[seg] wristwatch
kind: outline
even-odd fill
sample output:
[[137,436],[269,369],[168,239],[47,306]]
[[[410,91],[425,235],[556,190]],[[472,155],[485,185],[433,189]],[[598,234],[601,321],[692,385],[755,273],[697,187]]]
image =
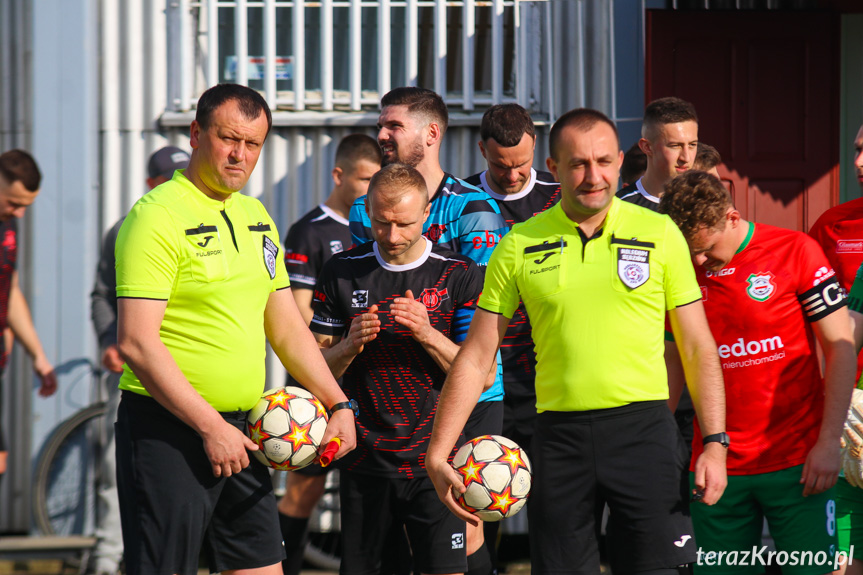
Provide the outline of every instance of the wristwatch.
[[703,437],[703,445],[707,445],[709,443],[715,442],[719,443],[726,448],[728,448],[730,444],[730,440],[729,435],[725,432],[721,432],[719,433],[713,434]]
[[359,416],[359,407],[357,401],[354,399],[350,399],[349,401],[341,402],[336,404],[329,408],[328,413],[329,416],[332,416],[334,412],[343,409],[350,409],[353,411],[355,418]]

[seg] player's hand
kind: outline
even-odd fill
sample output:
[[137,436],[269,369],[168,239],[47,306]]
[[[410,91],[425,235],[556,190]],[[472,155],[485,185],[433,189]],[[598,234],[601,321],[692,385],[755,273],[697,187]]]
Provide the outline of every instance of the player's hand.
[[375,339],[380,331],[381,322],[378,318],[378,305],[372,305],[367,312],[356,316],[352,321],[347,335],[345,339],[357,355],[363,351],[364,345]]
[[433,329],[430,323],[426,307],[415,299],[411,290],[407,290],[404,297],[398,297],[394,299],[390,309],[390,314],[396,322],[408,328],[411,332],[413,338],[420,343],[426,343]]
[[694,481],[696,488],[697,500],[708,505],[713,505],[718,502],[724,492],[727,485],[727,473],[726,466],[727,448],[716,442],[706,444],[703,452],[696,461],[694,472]]
[[841,453],[834,441],[823,441],[819,439],[810,451],[804,464],[800,482],[804,485],[803,496],[818,494],[830,489],[836,483],[841,463]]
[[249,466],[250,462],[248,451],[258,451],[258,446],[240,430],[223,420],[209,433],[203,436],[204,448],[212,467],[213,475],[217,477],[229,477],[234,474]]
[[121,356],[117,345],[113,344],[108,346],[103,353],[101,359],[103,368],[115,373],[122,373],[124,362]]
[[476,526],[480,524],[480,519],[467,511],[459,505],[455,498],[455,494],[465,493],[466,489],[461,477],[446,460],[426,461],[426,470],[435,487],[439,499],[460,519],[472,525]]
[[48,397],[52,395],[56,392],[58,386],[56,373],[51,363],[44,357],[34,359],[34,370],[39,378],[41,383],[38,394],[43,397]]
[[345,456],[356,447],[356,425],[354,416],[352,410],[348,409],[340,409],[334,413],[329,419],[325,433],[321,444],[322,448],[318,451],[323,451],[333,438],[338,438],[341,442],[339,448],[332,460],[337,460]]

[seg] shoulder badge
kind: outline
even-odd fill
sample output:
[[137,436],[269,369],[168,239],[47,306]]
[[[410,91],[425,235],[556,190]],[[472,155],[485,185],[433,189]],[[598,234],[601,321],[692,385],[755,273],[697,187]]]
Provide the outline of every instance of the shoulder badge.
[[276,275],[276,264],[277,260],[276,257],[280,248],[267,236],[263,235],[263,259],[267,270],[271,279],[274,279]]

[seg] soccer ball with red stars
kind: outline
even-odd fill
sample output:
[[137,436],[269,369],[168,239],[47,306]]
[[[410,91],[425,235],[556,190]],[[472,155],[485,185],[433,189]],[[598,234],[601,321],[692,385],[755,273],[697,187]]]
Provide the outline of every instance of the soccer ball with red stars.
[[484,435],[469,441],[460,447],[453,459],[452,466],[461,475],[467,489],[465,493],[458,496],[457,500],[462,507],[485,521],[495,521],[515,515],[525,504],[531,487],[531,464],[525,452],[514,442],[504,437],[495,435]]
[[265,391],[258,403],[249,411],[247,421],[248,436],[258,445],[259,450],[253,452],[255,457],[264,464],[278,470],[294,470],[307,466],[314,461],[328,424],[328,416],[322,403],[308,391],[298,387],[282,387]]

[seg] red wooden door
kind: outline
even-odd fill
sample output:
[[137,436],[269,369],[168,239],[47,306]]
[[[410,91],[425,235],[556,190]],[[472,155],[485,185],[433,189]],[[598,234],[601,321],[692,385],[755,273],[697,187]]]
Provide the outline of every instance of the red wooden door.
[[716,147],[724,160],[719,170],[744,218],[805,232],[823,212],[839,202],[838,146],[839,108],[839,18],[834,14],[799,12],[711,12],[647,11],[647,33],[646,101],[672,94],[694,103],[699,115],[699,139]]

